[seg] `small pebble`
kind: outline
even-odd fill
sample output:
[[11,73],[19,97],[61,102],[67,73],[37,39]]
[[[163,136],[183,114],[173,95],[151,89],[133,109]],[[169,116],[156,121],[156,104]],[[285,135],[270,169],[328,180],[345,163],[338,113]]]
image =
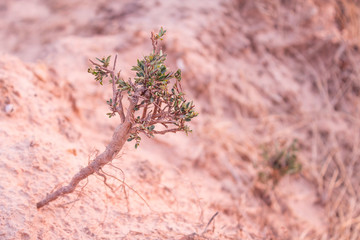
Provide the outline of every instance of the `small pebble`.
[[10,113],[14,111],[14,106],[11,104],[7,104],[5,107],[5,111],[6,113]]

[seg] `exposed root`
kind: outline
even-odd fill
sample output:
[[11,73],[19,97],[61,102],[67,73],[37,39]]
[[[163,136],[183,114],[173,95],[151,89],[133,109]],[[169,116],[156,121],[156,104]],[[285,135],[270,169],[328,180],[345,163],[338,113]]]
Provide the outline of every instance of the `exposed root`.
[[86,178],[86,184],[85,182],[84,186],[81,187],[81,189],[78,194],[76,199],[68,203],[64,204],[64,205],[73,203],[67,212],[65,216],[66,217],[69,213],[75,204],[76,202],[80,200],[80,197],[83,193],[84,188],[86,187],[89,181],[88,182],[88,178]]
[[115,158],[123,146],[126,140],[128,135],[131,128],[131,124],[130,121],[126,121],[117,128],[114,133],[113,137],[111,141],[104,152],[96,157],[89,165],[83,168],[74,176],[69,184],[56,190],[56,191],[49,194],[41,201],[36,204],[38,209],[57,199],[59,197],[73,192],[81,181],[86,178],[92,174],[97,172],[105,165]]
[[107,179],[106,175],[108,175],[101,169],[100,169],[96,172],[99,176],[103,177],[103,181],[106,186],[114,193],[115,192],[113,188],[114,187],[112,187],[107,183]]
[[[126,186],[127,187],[135,193],[138,197],[142,199],[142,200],[147,206],[151,211],[153,211],[149,204],[147,202],[135,189],[130,186],[124,181],[125,177],[121,180],[118,178],[110,174],[106,173],[102,170],[101,170],[104,176],[104,181],[105,185],[109,187],[112,191],[114,194],[117,189],[114,191],[112,187],[108,185],[105,181],[106,181],[106,176],[112,177],[113,178],[117,180],[122,183],[121,184],[120,187],[123,186]],[[122,170],[120,168],[116,167],[115,168]],[[125,187],[124,187],[124,191],[126,194],[125,190]],[[114,167],[112,164],[111,166]]]

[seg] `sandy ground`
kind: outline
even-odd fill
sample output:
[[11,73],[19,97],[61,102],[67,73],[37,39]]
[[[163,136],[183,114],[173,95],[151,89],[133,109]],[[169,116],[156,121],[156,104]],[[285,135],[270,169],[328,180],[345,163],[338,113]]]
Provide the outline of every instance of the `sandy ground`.
[[[360,20],[360,4],[355,1],[279,1],[214,0],[210,1],[161,1],[3,0],[0,5],[0,137],[0,239],[278,239],[360,239],[359,171],[360,127],[359,114],[360,73],[358,69],[360,40],[358,29]],[[118,54],[118,65],[124,77],[133,77],[130,67],[140,58],[151,51],[150,32],[164,26],[168,31],[162,48],[168,55],[168,64],[172,69],[181,68],[183,73],[183,87],[189,98],[194,99],[200,115],[191,124],[193,134],[171,134],[143,140],[138,150],[129,142],[116,159],[103,170],[116,177],[108,180],[115,192],[106,187],[100,177],[91,175],[75,192],[37,211],[35,204],[51,191],[68,183],[72,176],[106,146],[119,119],[108,119],[106,100],[111,94],[111,86],[100,87],[87,72],[89,58]],[[303,169],[299,172],[280,176],[263,153],[285,149],[297,139],[296,159]],[[259,179],[262,172],[270,173],[266,182]]]

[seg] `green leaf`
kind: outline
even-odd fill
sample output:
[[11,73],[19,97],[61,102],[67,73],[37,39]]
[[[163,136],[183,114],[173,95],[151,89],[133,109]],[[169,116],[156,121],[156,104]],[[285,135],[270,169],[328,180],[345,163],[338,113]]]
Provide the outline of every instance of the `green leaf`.
[[145,68],[144,61],[141,61],[137,60],[139,68],[140,67],[144,72]]
[[109,65],[111,57],[111,55],[107,57],[104,63],[104,66],[107,67]]
[[160,68],[161,72],[161,74],[164,74],[166,71],[166,66],[162,65]]
[[139,77],[144,77],[144,72],[140,71],[135,74]]
[[109,101],[107,101],[107,104],[111,106],[112,104],[112,99],[111,97]]
[[130,69],[133,71],[141,71],[142,69],[138,66],[134,66]]
[[158,37],[163,37],[167,30],[164,30],[163,27],[161,27],[158,34]]
[[178,69],[174,75],[175,78],[179,81],[181,81],[181,69]]

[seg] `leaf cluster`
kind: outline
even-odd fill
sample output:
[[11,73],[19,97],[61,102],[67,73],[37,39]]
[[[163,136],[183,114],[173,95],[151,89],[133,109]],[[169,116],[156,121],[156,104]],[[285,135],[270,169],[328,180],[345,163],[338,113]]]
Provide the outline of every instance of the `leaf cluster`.
[[103,85],[103,79],[107,77],[108,75],[107,71],[103,70],[101,67],[105,68],[109,66],[111,56],[106,57],[108,58],[101,58],[103,59],[95,58],[101,63],[102,67],[99,66],[95,65],[95,68],[91,68],[91,67],[88,68],[88,72],[95,76],[95,80],[98,81],[99,81],[100,84]]
[[[113,97],[106,102],[110,107],[111,112],[106,114],[110,117],[119,114],[123,123],[127,118],[132,124],[131,132],[128,141],[135,140],[135,149],[139,146],[141,140],[140,133],[142,133],[149,137],[153,137],[156,134],[164,134],[170,132],[184,131],[185,133],[192,132],[185,123],[190,121],[199,114],[195,110],[193,102],[185,99],[185,95],[181,86],[181,70],[174,71],[170,71],[165,64],[167,55],[157,49],[158,41],[164,37],[166,31],[162,27],[157,34],[152,33],[151,37],[153,48],[153,52],[141,60],[137,60],[137,64],[130,69],[135,72],[134,83],[130,78],[126,81],[120,77],[120,72],[115,73],[116,58],[115,57],[113,69],[109,68],[111,56],[105,57],[101,59],[97,59],[98,63],[92,62],[93,66],[89,68],[88,72],[95,76],[95,80],[102,85],[104,80],[108,78],[113,87]],[[123,108],[123,97],[126,93],[129,105],[126,115]]]
[[270,180],[276,185],[280,178],[288,174],[290,175],[295,174],[301,171],[302,166],[298,159],[297,154],[298,149],[297,146],[297,141],[294,139],[290,146],[278,149],[277,147],[264,149],[263,156],[265,169],[259,172],[258,176],[261,182],[266,182]]

